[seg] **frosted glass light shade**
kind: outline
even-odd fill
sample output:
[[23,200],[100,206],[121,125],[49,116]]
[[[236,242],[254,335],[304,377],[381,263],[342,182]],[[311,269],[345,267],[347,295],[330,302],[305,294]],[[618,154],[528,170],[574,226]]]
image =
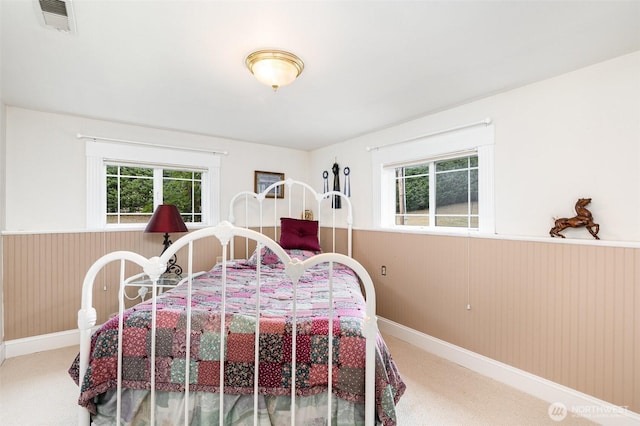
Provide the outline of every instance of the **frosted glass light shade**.
[[246,59],[245,64],[252,74],[261,82],[272,87],[275,91],[280,87],[287,85],[294,81],[301,73],[304,68],[302,60],[295,55],[288,52],[277,50],[262,50],[251,53]]

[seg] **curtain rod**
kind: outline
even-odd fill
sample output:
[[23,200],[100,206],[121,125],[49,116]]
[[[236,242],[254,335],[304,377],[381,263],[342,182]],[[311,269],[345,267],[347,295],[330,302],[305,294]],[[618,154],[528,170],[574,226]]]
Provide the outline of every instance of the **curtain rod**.
[[407,139],[397,142],[385,145],[379,146],[370,147],[366,147],[366,151],[371,151],[378,150],[393,146],[410,142],[420,139],[442,134],[480,125],[488,125],[492,122],[491,118],[485,118],[484,120],[442,130],[419,136]]
[[203,152],[221,155],[228,155],[228,151],[214,150],[202,149],[185,147],[162,145],[152,144],[154,143],[136,141],[119,139],[102,137],[96,136],[85,135],[78,133],[77,136],[78,139],[91,139],[95,141],[98,140],[117,143],[138,145],[149,146],[160,148],[167,148],[181,150],[186,151]]

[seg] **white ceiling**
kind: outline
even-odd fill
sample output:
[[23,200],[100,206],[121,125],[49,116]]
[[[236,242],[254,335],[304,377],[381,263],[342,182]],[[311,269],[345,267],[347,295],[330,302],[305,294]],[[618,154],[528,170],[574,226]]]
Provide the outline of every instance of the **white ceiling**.
[[[2,96],[5,104],[21,107],[309,150],[341,141],[473,100],[628,53],[640,50],[640,1],[413,1],[210,1],[74,0],[72,4],[77,30],[74,35],[47,29],[39,23],[35,0],[1,0]],[[294,52],[305,61],[305,70],[298,80],[276,92],[256,81],[243,64],[246,55],[259,48],[279,48]]]

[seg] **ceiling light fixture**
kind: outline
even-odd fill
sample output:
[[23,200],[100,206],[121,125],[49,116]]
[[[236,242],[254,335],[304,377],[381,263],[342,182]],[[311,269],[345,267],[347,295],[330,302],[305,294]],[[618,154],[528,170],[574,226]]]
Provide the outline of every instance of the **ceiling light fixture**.
[[280,87],[289,84],[295,80],[302,72],[304,68],[304,64],[302,60],[294,54],[280,50],[260,50],[254,52],[247,56],[245,63],[250,72],[261,82],[272,87],[275,92]]

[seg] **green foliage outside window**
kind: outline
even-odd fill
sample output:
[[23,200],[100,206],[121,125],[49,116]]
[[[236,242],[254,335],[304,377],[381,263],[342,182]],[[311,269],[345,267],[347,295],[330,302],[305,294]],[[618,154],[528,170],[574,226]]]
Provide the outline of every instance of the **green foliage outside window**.
[[467,203],[469,198],[473,202],[478,200],[478,180],[477,157],[475,156],[436,162],[436,206],[445,206],[453,204]]
[[202,213],[201,209],[202,201],[201,197],[202,185],[202,173],[198,172],[175,170],[163,170],[163,204],[175,204],[181,213],[185,222],[202,222]]
[[[425,226],[429,225],[431,216],[430,207],[435,207],[435,226],[471,227],[476,228],[478,221],[478,159],[476,155],[395,168],[396,184],[396,224]],[[430,206],[430,191],[435,191],[435,206]]]
[[[148,221],[153,213],[154,203],[154,168],[117,165],[107,165],[107,174],[106,178],[107,190],[107,223],[143,223]],[[185,222],[202,222],[202,172],[183,170],[163,169],[162,174],[162,204],[175,204],[182,215]]]

